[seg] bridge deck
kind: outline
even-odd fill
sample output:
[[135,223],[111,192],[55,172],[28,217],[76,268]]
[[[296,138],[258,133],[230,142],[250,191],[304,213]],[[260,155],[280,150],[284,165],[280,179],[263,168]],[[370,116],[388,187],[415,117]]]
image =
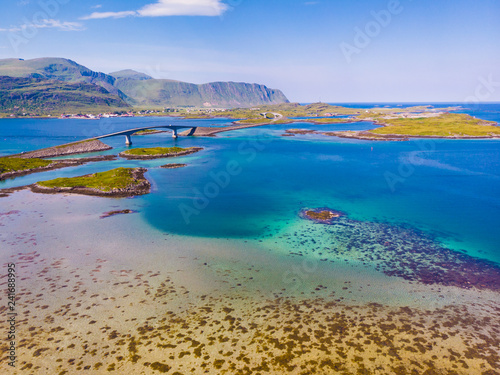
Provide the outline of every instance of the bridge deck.
[[178,128],[179,129],[189,129],[193,128],[193,126],[171,125],[166,125],[162,126],[151,126],[138,128],[130,129],[113,133],[100,136],[94,137],[94,139],[100,139],[114,136],[123,135],[131,135],[137,132],[144,130],[161,128],[170,129],[176,132]]

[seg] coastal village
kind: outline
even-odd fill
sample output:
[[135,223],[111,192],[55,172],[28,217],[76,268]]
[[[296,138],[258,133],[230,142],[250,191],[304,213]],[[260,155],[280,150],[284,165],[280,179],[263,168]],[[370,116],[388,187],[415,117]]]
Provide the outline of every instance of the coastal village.
[[133,111],[123,112],[104,113],[96,114],[61,114],[60,119],[82,119],[97,120],[103,118],[133,117],[137,116],[160,115],[164,114],[171,115],[189,114],[194,112],[196,113],[213,114],[217,112],[224,112],[228,110],[224,108],[205,108],[201,109],[177,108],[166,108],[162,110],[154,109],[149,109]]

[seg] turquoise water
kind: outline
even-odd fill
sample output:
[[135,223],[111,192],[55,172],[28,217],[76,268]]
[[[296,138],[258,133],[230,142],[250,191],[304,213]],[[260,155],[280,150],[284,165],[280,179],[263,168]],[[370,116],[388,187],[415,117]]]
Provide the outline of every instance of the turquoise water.
[[[298,221],[298,212],[305,207],[328,207],[346,212],[350,219],[410,226],[424,231],[449,248],[500,263],[500,140],[416,140],[405,142],[373,142],[315,135],[281,136],[287,128],[304,128],[326,130],[358,130],[374,128],[371,122],[349,124],[312,125],[306,123],[260,127],[219,134],[216,138],[181,138],[174,140],[167,134],[133,137],[134,147],[158,145],[199,146],[206,148],[202,152],[182,158],[147,161],[116,160],[36,174],[1,182],[0,188],[19,186],[58,176],[73,176],[123,166],[143,166],[150,169],[147,175],[153,182],[153,192],[146,196],[134,198],[142,209],[140,218],[156,228],[166,232],[198,237],[219,238],[263,239],[281,232]],[[123,129],[160,124],[194,124],[200,126],[222,126],[230,123],[228,119],[206,120],[193,120],[150,118],[124,118],[97,121],[79,120],[0,120],[0,155],[54,145]],[[463,111],[481,118],[500,121],[500,105],[490,104],[468,108]],[[104,140],[115,148],[105,153],[115,154],[125,149],[123,136]],[[187,163],[188,167],[171,170],[157,168],[164,163]]]

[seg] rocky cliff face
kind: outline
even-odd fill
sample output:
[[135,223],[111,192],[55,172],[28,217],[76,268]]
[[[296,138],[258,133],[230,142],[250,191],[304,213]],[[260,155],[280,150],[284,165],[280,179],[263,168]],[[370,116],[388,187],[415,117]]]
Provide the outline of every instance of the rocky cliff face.
[[287,103],[288,100],[283,93],[279,90],[267,88],[266,86],[258,84],[241,83],[231,82],[214,82],[200,85],[199,84],[198,89],[203,101],[215,107],[243,107],[266,104],[274,104]]
[[148,80],[117,79],[115,86],[126,95],[130,104],[141,106],[161,106],[166,107],[185,106],[226,108],[243,107],[249,107],[258,105],[286,103],[289,101],[280,90],[271,89],[259,84],[228,82],[216,82],[198,85],[184,82],[152,79]]

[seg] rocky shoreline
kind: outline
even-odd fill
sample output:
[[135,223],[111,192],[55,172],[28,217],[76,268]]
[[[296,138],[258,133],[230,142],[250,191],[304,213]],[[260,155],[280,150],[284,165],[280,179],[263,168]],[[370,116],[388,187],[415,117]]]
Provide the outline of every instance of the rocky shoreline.
[[91,162],[95,162],[115,160],[117,157],[114,155],[104,155],[100,156],[81,158],[76,158],[60,160],[55,160],[49,165],[42,167],[28,169],[24,170],[1,173],[0,176],[0,181],[6,179],[13,178],[40,172],[81,165]]
[[119,153],[119,156],[126,159],[133,160],[149,160],[163,158],[183,156],[195,153],[200,151],[204,149],[203,148],[197,147],[192,147],[183,151],[175,153],[160,154],[154,155],[133,155],[127,154],[127,151],[126,151]]
[[[342,138],[358,139],[362,140],[379,141],[408,141],[411,136],[401,135],[382,135],[371,133],[368,131],[331,131],[333,132],[328,132],[318,133],[327,136],[334,136]],[[416,136],[413,138],[421,138],[421,136]],[[435,136],[430,138],[436,138]]]
[[331,132],[317,133],[322,135],[331,136],[335,136],[343,138],[347,138],[364,140],[381,141],[408,141],[411,139],[419,139],[423,138],[430,139],[452,139],[456,140],[461,139],[465,140],[484,139],[499,139],[499,136],[453,136],[423,135],[409,135],[387,134],[379,134],[371,133],[368,131],[340,131],[338,132]]
[[386,135],[382,135],[374,134],[364,131],[334,131],[322,132],[317,130],[305,129],[287,129],[283,135],[281,136],[290,137],[297,135],[305,135],[309,134],[329,136],[335,136],[345,138],[360,139],[364,140],[381,141],[409,141],[409,136]]
[[9,155],[10,157],[29,158],[46,158],[70,155],[88,153],[104,151],[110,150],[113,148],[107,145],[99,140],[94,139],[90,139],[90,140],[75,142],[63,145],[51,147],[43,149],[36,150],[14,155]]

